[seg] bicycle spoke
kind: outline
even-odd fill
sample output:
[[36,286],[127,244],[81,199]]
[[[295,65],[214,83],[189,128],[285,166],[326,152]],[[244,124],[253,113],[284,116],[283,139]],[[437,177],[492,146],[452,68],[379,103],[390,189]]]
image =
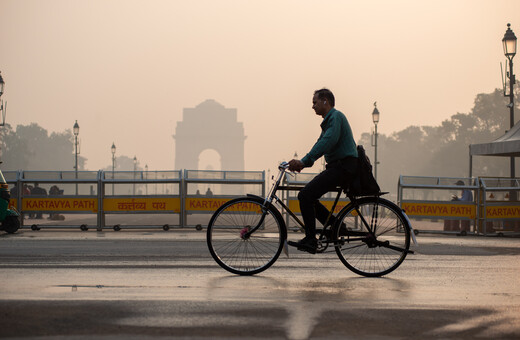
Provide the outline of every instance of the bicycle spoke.
[[[368,228],[366,237],[349,238],[343,239],[337,235],[336,252],[341,260],[348,268],[361,275],[370,276],[380,276],[391,272],[401,264],[408,252],[410,235],[408,226],[398,207],[385,199],[373,197],[368,197],[358,200],[357,209],[349,208],[339,214],[340,222],[358,233]],[[339,228],[335,228],[338,233]]]
[[284,224],[270,209],[262,210],[263,201],[249,198],[231,200],[216,211],[209,224],[207,240],[210,252],[219,265],[233,273],[244,274],[256,273],[266,269],[276,260],[280,253],[283,245],[282,229]]

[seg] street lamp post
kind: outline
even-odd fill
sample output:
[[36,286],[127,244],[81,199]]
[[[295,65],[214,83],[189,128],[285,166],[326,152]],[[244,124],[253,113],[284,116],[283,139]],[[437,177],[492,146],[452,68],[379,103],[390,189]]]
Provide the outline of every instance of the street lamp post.
[[[514,92],[515,76],[513,72],[513,58],[516,53],[517,38],[513,32],[510,28],[510,24],[508,22],[507,26],[507,30],[502,40],[503,43],[504,53],[507,58],[509,62],[509,70],[506,74],[510,81],[510,89],[508,95],[504,90],[504,96],[509,97],[511,102],[507,105],[510,110],[510,128],[514,127]],[[511,156],[510,161],[510,172],[511,178],[515,178],[515,158]]]
[[76,185],[75,183],[76,191],[76,195],[78,195],[78,185],[77,181],[78,177],[78,145],[79,125],[77,121],[77,119],[73,127],[73,133],[75,137],[75,142],[74,140],[75,148],[75,171]]
[[[0,112],[2,119],[1,123],[0,121],[0,126],[5,126],[5,120],[6,106],[4,109],[4,106],[3,101],[0,101]],[[4,89],[5,83],[0,73],[0,99],[4,92]],[[7,107],[7,104],[6,105]]]
[[[114,143],[113,144],[111,147],[112,159],[112,182],[115,178],[114,176],[115,164],[115,159],[116,147]],[[112,189],[112,195],[114,195],[114,182],[113,182]]]
[[377,125],[379,121],[380,115],[380,114],[377,108],[377,102],[374,102],[374,109],[372,113],[373,122],[375,126],[374,133],[374,140],[372,144],[375,147],[374,152],[374,176],[377,181],[377,166],[379,163],[377,159],[377,142],[378,138]]
[[[0,112],[2,119],[1,123],[0,121],[0,126],[5,126],[5,112],[4,108],[3,101],[0,100]],[[4,91],[4,89],[5,83],[1,75],[0,73],[0,99],[2,95]],[[0,151],[0,157],[1,155],[1,149]]]
[[5,82],[4,81],[1,75],[1,72],[0,74],[0,97],[1,97],[4,91]]
[[146,182],[145,187],[145,191],[146,195],[148,195],[148,191],[147,187],[148,185],[147,181],[148,177],[148,166],[149,165],[145,164],[145,178]]
[[133,188],[133,194],[135,197],[135,185],[136,171],[137,159],[135,155],[133,159],[134,166],[133,179],[134,179]]

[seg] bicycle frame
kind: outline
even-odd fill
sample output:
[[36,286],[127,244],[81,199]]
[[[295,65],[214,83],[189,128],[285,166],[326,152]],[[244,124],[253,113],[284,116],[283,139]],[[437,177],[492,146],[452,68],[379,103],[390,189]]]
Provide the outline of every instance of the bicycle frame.
[[[275,201],[287,212],[292,219],[300,225],[300,227],[305,229],[305,225],[276,194],[279,189],[286,190],[301,190],[301,187],[289,186],[282,186],[281,184],[283,176],[288,168],[288,162],[283,162],[278,166],[279,172],[277,177],[264,201],[264,205],[268,207]],[[361,232],[355,231],[350,231],[352,236],[359,236],[354,238],[349,236],[349,241],[367,240],[367,236],[375,240],[377,231],[376,229],[378,216],[377,213],[377,204],[375,209],[372,213],[372,220],[370,224],[365,217],[360,211],[357,199],[349,196],[350,202],[344,209],[348,209],[353,207],[360,218],[362,224],[366,230]],[[337,194],[326,221],[324,225],[327,225],[341,197],[342,189],[338,187],[335,191],[337,191]],[[245,235],[249,236],[257,230],[263,222],[267,212],[265,210],[257,226],[256,226]],[[413,242],[417,245],[416,239],[408,217],[403,210],[403,214],[408,222]],[[390,245],[386,244],[383,246],[390,248],[394,248]],[[394,250],[400,250],[399,248]]]
[[[268,207],[273,204],[273,200],[280,204],[283,209],[303,228],[305,228],[304,224],[276,194],[278,189],[287,190],[301,190],[301,187],[282,186],[280,185],[284,174],[288,167],[288,163],[284,162],[278,166],[279,173],[269,192],[264,201],[264,205]],[[373,230],[359,210],[359,207],[355,198],[349,197],[351,201],[347,207],[354,205],[354,208],[360,217],[362,222],[370,236],[375,237],[376,230]],[[341,188],[337,188],[337,194],[334,202],[329,212],[329,214],[324,225],[327,225],[334,211],[341,196],[342,190]],[[248,237],[256,231],[262,224],[268,211],[266,209],[263,213],[258,224],[243,236]],[[361,240],[366,238],[366,232],[361,233],[365,238],[350,238],[350,240]]]

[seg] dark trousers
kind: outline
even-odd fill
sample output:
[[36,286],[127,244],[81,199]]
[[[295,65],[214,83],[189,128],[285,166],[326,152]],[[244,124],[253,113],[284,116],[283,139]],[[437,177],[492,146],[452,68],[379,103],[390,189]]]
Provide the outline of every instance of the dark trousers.
[[[333,191],[339,186],[349,182],[356,176],[357,158],[350,158],[330,164],[328,164],[325,170],[319,174],[313,179],[299,192],[298,197],[302,216],[306,232],[306,236],[315,237],[316,231],[316,218],[324,225],[330,212],[324,205],[319,202],[319,198],[328,192]],[[335,218],[332,216],[328,224],[333,224]]]

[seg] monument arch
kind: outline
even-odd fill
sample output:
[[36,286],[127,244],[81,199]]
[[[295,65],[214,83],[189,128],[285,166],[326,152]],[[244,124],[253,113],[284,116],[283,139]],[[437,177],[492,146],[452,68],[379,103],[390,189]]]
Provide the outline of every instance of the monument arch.
[[220,156],[221,169],[214,170],[227,170],[244,171],[245,167],[245,138],[243,123],[237,121],[237,109],[231,108],[227,108],[214,100],[209,99],[197,105],[195,108],[183,108],[183,120],[178,122],[173,136],[175,140],[175,169],[181,169],[198,170],[200,154],[208,149],[215,150]]

